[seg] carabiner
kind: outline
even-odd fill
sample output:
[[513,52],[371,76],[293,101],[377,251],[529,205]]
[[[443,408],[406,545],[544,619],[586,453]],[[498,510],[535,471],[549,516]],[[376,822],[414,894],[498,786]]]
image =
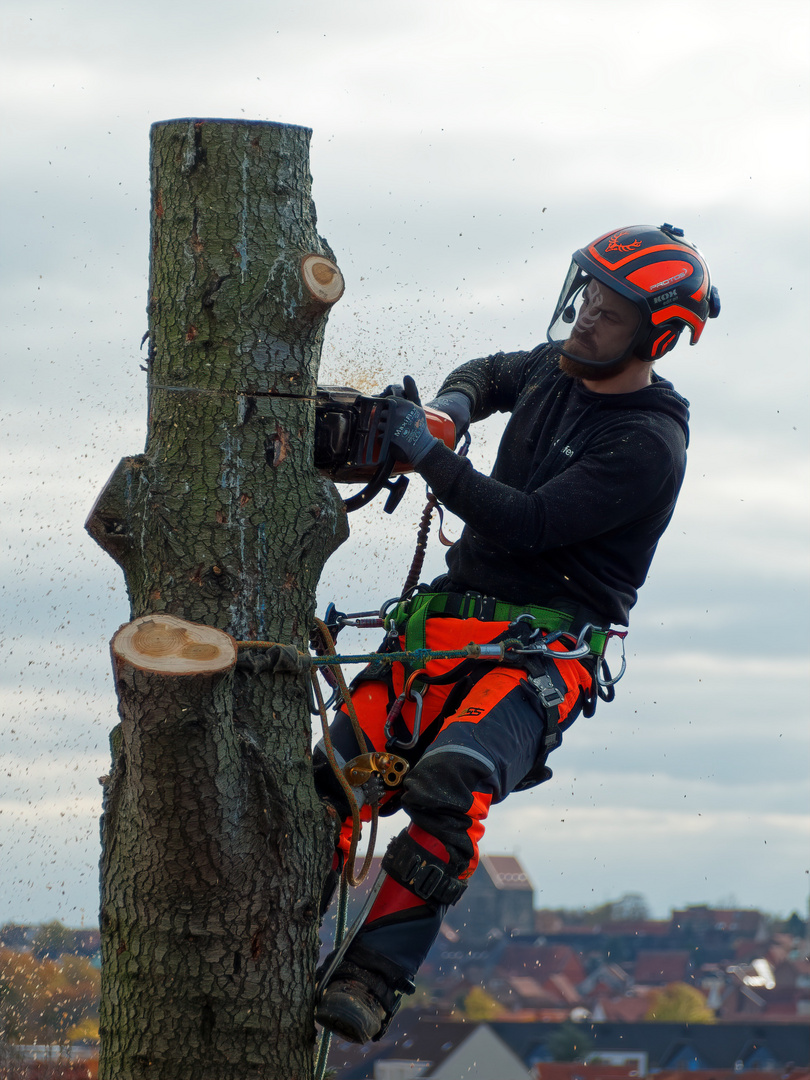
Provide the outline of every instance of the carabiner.
[[399,604],[401,600],[401,598],[397,596],[385,601],[381,606],[378,613],[380,619],[384,622],[387,616],[389,609]]
[[626,661],[625,640],[627,632],[612,631],[608,633],[610,637],[620,637],[622,650],[620,671],[616,676],[608,679],[603,679],[600,673],[602,666],[606,664],[602,657],[596,667],[595,678],[598,686],[606,689],[614,686],[623,676],[626,670],[627,665]]
[[[578,636],[575,640],[572,635],[562,632],[557,632],[548,635],[535,645],[530,645],[526,648],[514,650],[518,653],[530,655],[538,654],[558,660],[577,660],[589,655],[591,651],[590,645],[584,638],[595,628],[593,624],[587,623],[582,628]],[[562,638],[566,637],[575,642],[573,649],[564,651],[551,650],[547,645]],[[526,616],[520,616],[521,620]]]
[[[386,746],[391,746],[403,749],[412,749],[418,741],[421,731],[421,723],[423,707],[423,694],[413,688],[413,683],[417,676],[427,673],[421,668],[410,676],[403,691],[394,703],[386,719],[384,731],[386,739]],[[405,701],[410,698],[416,702],[414,716],[412,737],[406,741],[398,739],[393,732],[393,725],[401,714]]]
[[414,747],[418,741],[421,731],[421,722],[423,706],[423,695],[418,691],[411,689],[410,696],[415,699],[416,705],[414,714],[413,731],[411,739],[407,741],[402,741],[395,739],[392,740],[395,745],[402,749],[410,749]]

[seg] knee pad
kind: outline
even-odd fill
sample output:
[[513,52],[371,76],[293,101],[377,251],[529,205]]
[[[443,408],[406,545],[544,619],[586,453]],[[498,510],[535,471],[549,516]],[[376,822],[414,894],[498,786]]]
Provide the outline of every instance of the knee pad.
[[402,832],[391,841],[382,860],[382,869],[396,882],[434,908],[456,904],[467,887],[467,882],[461,880],[450,872],[447,864],[419,844],[406,832]]

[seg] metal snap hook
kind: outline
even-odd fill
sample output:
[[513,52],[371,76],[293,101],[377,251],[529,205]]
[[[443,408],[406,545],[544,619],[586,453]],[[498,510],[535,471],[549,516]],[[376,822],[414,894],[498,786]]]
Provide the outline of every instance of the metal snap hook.
[[602,658],[597,666],[595,676],[597,684],[603,688],[609,688],[615,685],[623,676],[626,670],[626,658],[625,639],[628,633],[614,631],[608,636],[620,638],[622,651],[621,658],[621,666],[617,675],[609,679],[602,679],[600,672],[605,660]]
[[[418,676],[426,674],[425,669],[419,669],[410,676],[403,691],[394,703],[387,717],[384,730],[386,738],[386,745],[406,749],[411,749],[416,745],[421,733],[421,723],[423,707],[423,695],[413,688],[413,684]],[[400,715],[405,701],[409,699],[415,701],[415,710],[412,737],[406,741],[398,739],[393,732],[393,726],[396,720]]]

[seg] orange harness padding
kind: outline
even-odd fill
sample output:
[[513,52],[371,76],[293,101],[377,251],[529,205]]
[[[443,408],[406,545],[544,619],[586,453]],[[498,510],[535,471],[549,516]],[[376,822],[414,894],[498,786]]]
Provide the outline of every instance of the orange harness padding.
[[[479,676],[459,704],[434,728],[433,739],[459,721],[476,724],[485,717],[518,686],[531,678],[523,668],[482,660]],[[353,687],[352,700],[361,726],[371,749],[384,753],[387,741],[385,727],[391,704],[390,695],[401,696],[411,675],[398,660],[391,665],[390,677],[362,679]],[[464,648],[468,643],[488,644],[503,636],[510,624],[504,621],[492,622],[438,616],[426,621],[426,647],[437,652]],[[581,700],[581,695],[591,693],[592,675],[578,660],[562,660],[553,663],[565,687],[564,698],[555,711],[557,724],[563,723]],[[452,679],[445,683],[429,684],[425,687],[421,708],[421,730],[424,734],[444,710],[448,698],[457,685]],[[430,679],[448,675],[468,662],[462,659],[430,659],[420,673]],[[405,696],[400,717],[407,731],[412,735],[418,702],[415,697]],[[559,641],[549,645],[554,652],[565,656],[565,646]],[[339,846],[346,849],[350,830],[346,823]],[[360,811],[361,821],[370,820],[370,807],[364,804]],[[381,807],[390,801],[394,793],[388,791],[382,798]],[[487,817],[488,802],[480,808],[482,818]],[[406,751],[398,751],[407,755],[413,766],[417,760]],[[404,650],[404,636],[400,635],[400,645]]]
[[[489,644],[505,635],[510,624],[506,621],[490,622],[472,618],[464,619],[434,617],[428,619],[426,625],[426,648],[436,651],[446,651],[462,648],[470,643]],[[460,714],[470,720],[473,715],[468,710],[486,702],[485,712],[518,683],[530,679],[525,670],[508,664],[491,662],[491,669],[465,700],[465,711],[445,718],[444,727]],[[553,663],[565,684],[565,694],[558,713],[558,722],[563,722],[579,701],[582,694],[590,694],[593,682],[592,673],[577,660],[562,660],[568,650],[559,639],[549,645],[550,650],[560,655],[561,661]],[[422,731],[440,713],[454,684],[449,682],[428,686],[423,702]],[[448,674],[465,662],[457,659],[430,659],[423,670],[429,679]],[[391,675],[395,694],[401,696],[406,684],[406,671],[401,663],[393,663]],[[407,697],[401,713],[409,731],[413,732],[414,700]],[[481,703],[474,703],[472,698],[477,692],[483,699]],[[405,648],[405,636],[400,634],[400,647]]]

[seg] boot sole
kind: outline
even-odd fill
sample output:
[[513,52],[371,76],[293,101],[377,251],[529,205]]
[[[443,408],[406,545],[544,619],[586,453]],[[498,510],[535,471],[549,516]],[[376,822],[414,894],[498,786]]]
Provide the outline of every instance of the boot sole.
[[356,1002],[348,999],[342,995],[332,994],[330,1002],[322,1001],[316,1010],[315,1019],[317,1023],[347,1040],[361,1045],[372,1039],[381,1028],[383,1018],[373,1017]]

